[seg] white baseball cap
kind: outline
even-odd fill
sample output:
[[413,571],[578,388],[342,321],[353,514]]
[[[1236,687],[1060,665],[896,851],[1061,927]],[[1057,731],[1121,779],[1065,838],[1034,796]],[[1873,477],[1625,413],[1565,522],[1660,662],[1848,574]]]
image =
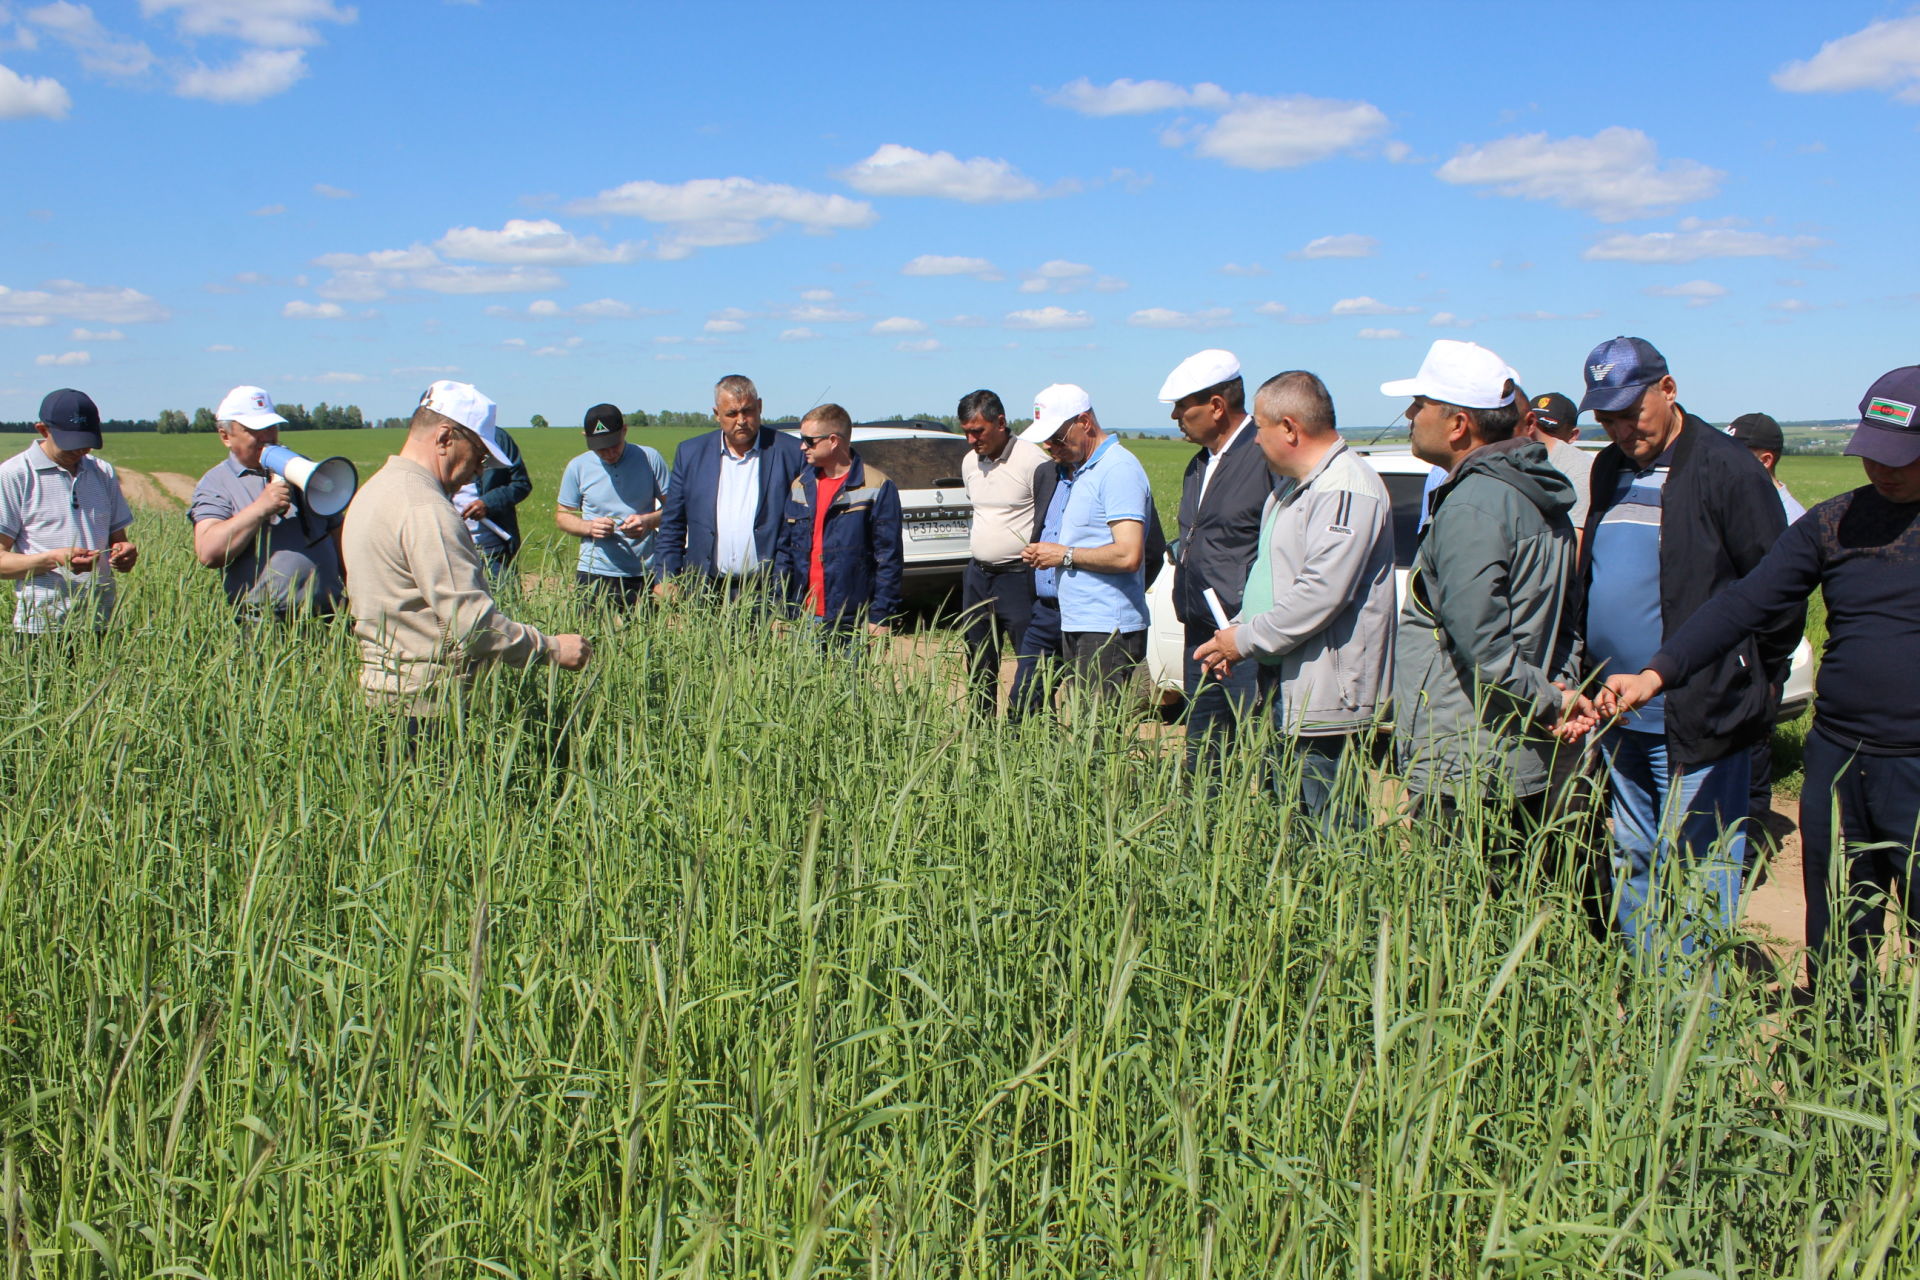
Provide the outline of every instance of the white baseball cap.
[[1038,446],[1051,438],[1067,421],[1091,410],[1091,400],[1086,391],[1075,384],[1053,384],[1036,394],[1032,424],[1021,432],[1019,439]]
[[1221,349],[1208,349],[1195,354],[1180,363],[1167,377],[1158,395],[1159,402],[1174,403],[1197,392],[1241,376],[1241,365],[1232,352]]
[[1418,396],[1466,408],[1489,409],[1512,403],[1514,392],[1510,384],[1520,381],[1519,375],[1494,352],[1475,343],[1450,339],[1435,340],[1415,377],[1381,383],[1381,393],[1391,397]]
[[497,404],[471,384],[447,380],[433,382],[422,396],[421,406],[428,408],[472,430],[481,437],[492,456],[503,466],[513,465],[497,444]]
[[216,421],[236,421],[249,430],[267,430],[284,424],[288,421],[277,413],[274,401],[266,391],[256,386],[242,385],[231,389],[222,400],[215,413]]

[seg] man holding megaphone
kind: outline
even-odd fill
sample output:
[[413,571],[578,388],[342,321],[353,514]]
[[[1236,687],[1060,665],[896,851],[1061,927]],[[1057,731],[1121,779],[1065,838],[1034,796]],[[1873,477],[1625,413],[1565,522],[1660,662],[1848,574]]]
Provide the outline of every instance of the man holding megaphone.
[[[229,455],[199,478],[188,515],[193,524],[195,557],[205,566],[222,570],[225,593],[241,615],[283,618],[300,611],[328,615],[339,605],[344,589],[339,543],[346,499],[352,496],[351,465],[337,478],[330,470],[337,460],[316,465],[278,446],[279,427],[285,423],[266,390],[245,384],[228,392],[216,412],[217,428]],[[312,488],[324,487],[324,492],[307,493],[288,478]]]

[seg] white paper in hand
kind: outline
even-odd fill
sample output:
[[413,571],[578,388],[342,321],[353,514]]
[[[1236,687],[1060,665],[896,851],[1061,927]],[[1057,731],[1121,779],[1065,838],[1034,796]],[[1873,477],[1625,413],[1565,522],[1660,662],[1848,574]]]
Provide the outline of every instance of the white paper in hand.
[[1217,592],[1214,588],[1209,587],[1203,590],[1203,595],[1218,630],[1226,630],[1230,623]]

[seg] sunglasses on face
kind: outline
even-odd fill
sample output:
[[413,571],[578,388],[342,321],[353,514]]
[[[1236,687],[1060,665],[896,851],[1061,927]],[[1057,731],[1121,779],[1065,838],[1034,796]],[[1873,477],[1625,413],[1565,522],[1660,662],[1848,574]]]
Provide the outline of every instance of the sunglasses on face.
[[803,433],[798,433],[798,439],[803,449],[809,449],[815,445],[835,438],[838,433],[828,433],[816,435],[810,435]]

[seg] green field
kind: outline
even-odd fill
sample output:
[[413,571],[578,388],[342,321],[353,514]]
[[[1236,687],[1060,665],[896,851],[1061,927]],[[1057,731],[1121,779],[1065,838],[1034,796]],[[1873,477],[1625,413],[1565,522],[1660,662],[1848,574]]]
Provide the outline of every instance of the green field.
[[[1213,795],[1190,795],[1167,743],[1079,708],[1066,725],[982,726],[966,717],[951,681],[880,654],[860,669],[730,611],[694,610],[618,628],[581,616],[571,593],[537,583],[515,607],[532,622],[600,637],[589,671],[488,672],[452,731],[414,755],[356,693],[353,644],[340,626],[237,635],[178,518],[154,524],[109,634],[10,649],[0,687],[16,715],[0,749],[0,1249],[13,1276],[1104,1277],[1912,1276],[1916,1271],[1920,985],[1906,972],[1863,1021],[1822,992],[1801,1008],[1739,964],[1649,977],[1588,932],[1568,884],[1521,882],[1491,894],[1481,831],[1444,841],[1394,823],[1329,846],[1244,771]],[[134,469],[198,471],[205,441],[141,440],[112,454]],[[549,487],[571,432],[522,439]],[[357,432],[336,446],[370,467],[393,439]],[[950,672],[959,654],[937,631],[915,653]]]

